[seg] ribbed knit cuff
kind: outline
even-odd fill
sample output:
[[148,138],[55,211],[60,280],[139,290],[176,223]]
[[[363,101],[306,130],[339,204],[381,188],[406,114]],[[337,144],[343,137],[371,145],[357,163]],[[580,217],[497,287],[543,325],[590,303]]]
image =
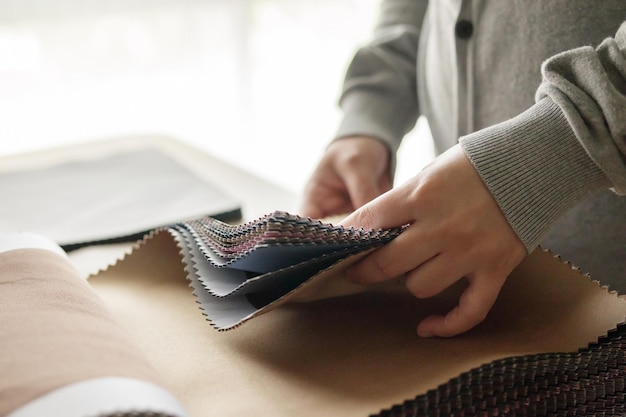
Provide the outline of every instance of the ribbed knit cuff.
[[569,209],[597,190],[610,187],[610,182],[587,154],[577,139],[561,110],[551,99],[545,98],[520,115],[510,120],[463,137],[459,140],[466,154],[495,199],[510,224],[529,252],[537,246],[542,237],[554,222]]

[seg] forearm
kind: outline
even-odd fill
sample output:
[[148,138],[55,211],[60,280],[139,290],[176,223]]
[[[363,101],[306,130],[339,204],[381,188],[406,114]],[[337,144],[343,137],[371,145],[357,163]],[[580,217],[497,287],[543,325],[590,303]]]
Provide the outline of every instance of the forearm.
[[611,187],[619,193],[626,193],[626,86],[626,26],[622,26],[615,39],[606,40],[598,48],[584,47],[560,54],[546,61],[542,67],[543,81],[536,95],[537,103],[525,113],[508,121],[461,138],[462,146],[509,222],[529,251],[534,248],[551,225],[570,208],[600,189]]
[[349,136],[365,136],[377,138],[387,144],[392,154],[398,149],[401,139],[414,125],[418,114],[416,84],[416,61],[417,45],[421,23],[426,9],[427,1],[388,0],[382,3],[381,14],[372,42],[358,50],[348,68],[340,99],[340,106],[345,114],[337,133],[337,138]]

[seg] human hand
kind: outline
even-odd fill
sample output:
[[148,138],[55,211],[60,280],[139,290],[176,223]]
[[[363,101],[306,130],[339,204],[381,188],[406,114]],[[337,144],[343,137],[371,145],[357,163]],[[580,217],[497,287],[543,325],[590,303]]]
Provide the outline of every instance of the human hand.
[[375,229],[410,225],[401,235],[349,268],[346,272],[351,281],[363,284],[373,284],[405,274],[407,289],[418,298],[426,298],[436,295],[463,277],[467,279],[468,285],[461,295],[457,306],[443,316],[433,315],[424,319],[417,327],[417,333],[424,337],[435,336],[450,337],[469,330],[483,320],[493,305],[506,278],[528,253],[506,219],[461,148],[457,145],[436,159],[410,180],[367,204],[344,219],[340,225]]
[[300,210],[301,215],[313,218],[323,218],[336,215],[349,213],[390,189],[392,185],[391,172],[389,164],[390,157],[388,148],[385,144],[374,138],[362,136],[355,136],[339,139],[330,145],[315,169],[304,190],[303,199]]

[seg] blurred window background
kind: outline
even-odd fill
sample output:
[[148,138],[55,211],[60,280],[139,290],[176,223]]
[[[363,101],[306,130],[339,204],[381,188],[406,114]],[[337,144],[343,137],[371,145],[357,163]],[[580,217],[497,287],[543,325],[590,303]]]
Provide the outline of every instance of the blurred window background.
[[[379,0],[0,0],[0,156],[93,140],[136,134],[155,134],[171,136],[227,160],[292,191],[299,192],[335,130],[340,117],[337,101],[345,68],[356,48],[368,40],[377,17]],[[403,145],[396,178],[402,181],[417,171],[433,155],[425,124],[421,122]]]

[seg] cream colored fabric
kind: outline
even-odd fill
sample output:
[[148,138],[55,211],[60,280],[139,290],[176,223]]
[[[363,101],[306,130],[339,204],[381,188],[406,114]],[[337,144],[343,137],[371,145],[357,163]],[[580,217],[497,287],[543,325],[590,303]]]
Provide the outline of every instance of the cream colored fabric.
[[45,394],[73,383],[101,377],[129,377],[158,384],[160,378],[149,363],[138,345],[131,341],[125,330],[114,320],[106,306],[85,280],[81,278],[65,256],[43,249],[19,249],[0,253],[0,417]]
[[463,335],[450,339],[419,339],[414,329],[420,319],[435,311],[446,311],[455,301],[459,288],[454,288],[437,298],[419,301],[403,292],[372,292],[305,303],[285,304],[230,331],[218,333],[203,317],[188,286],[178,251],[171,236],[161,233],[120,263],[89,279],[91,284],[144,351],[172,392],[180,399],[192,416],[220,415],[291,416],[364,416],[416,396],[472,368],[499,358],[532,353],[577,350],[621,323],[626,315],[626,301],[600,286],[547,252],[536,250],[509,278],[495,306],[483,324]]

